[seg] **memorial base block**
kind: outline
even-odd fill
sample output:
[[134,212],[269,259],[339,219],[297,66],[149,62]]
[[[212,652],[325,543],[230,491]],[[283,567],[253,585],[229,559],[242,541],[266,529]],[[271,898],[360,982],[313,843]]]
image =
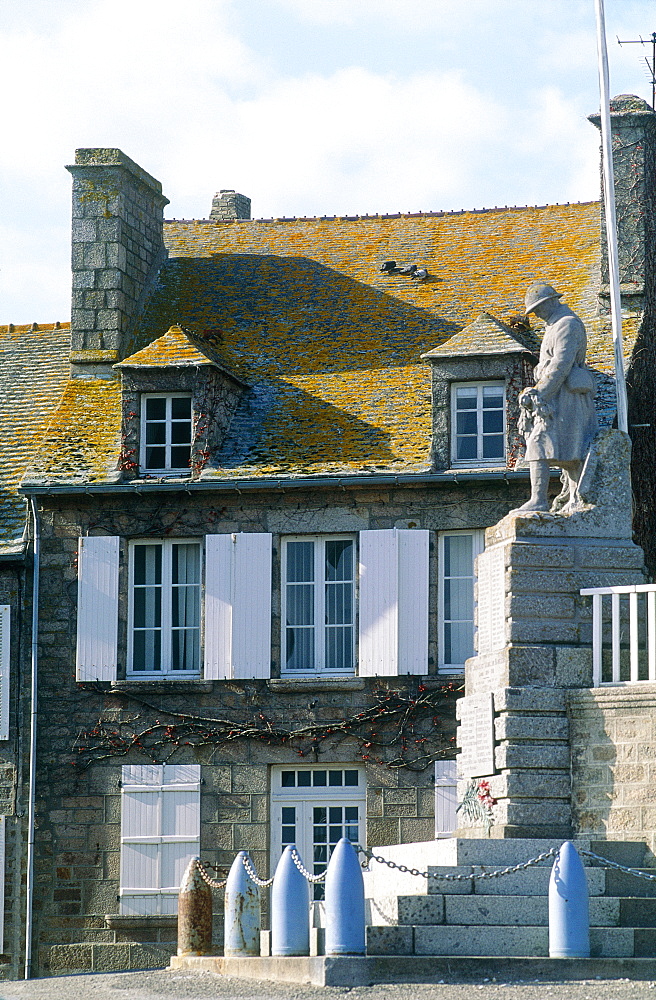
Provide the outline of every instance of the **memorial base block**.
[[[568,515],[511,514],[486,532],[486,548],[477,561],[478,654],[466,662],[466,695],[458,704],[459,785],[458,796],[460,802],[470,782],[488,781],[490,793],[497,801],[492,810],[489,837],[571,837],[571,760],[565,692],[568,688],[592,686],[592,600],[579,595],[582,588],[643,583],[645,578],[642,550],[633,543],[620,510],[614,536],[612,514],[591,508]],[[461,826],[458,836],[480,836],[480,827]]]

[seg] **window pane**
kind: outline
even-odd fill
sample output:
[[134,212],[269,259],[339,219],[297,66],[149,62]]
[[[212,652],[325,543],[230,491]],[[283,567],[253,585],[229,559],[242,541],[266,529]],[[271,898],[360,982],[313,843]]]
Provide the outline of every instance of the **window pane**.
[[352,540],[325,541],[325,581],[350,581],[353,575],[352,568],[352,562],[353,544]]
[[483,433],[486,434],[503,432],[503,410],[489,410],[483,412]]
[[352,585],[349,583],[344,584],[337,583],[326,585],[326,596],[325,619],[325,624],[351,624],[353,620],[352,595]]
[[154,398],[150,397],[145,399],[146,407],[146,420],[165,420],[166,416],[166,399],[163,397]]
[[[322,787],[326,786],[326,770],[312,770],[313,786],[320,786]],[[325,809],[323,811],[325,814]]]
[[173,419],[191,419],[191,397],[173,397],[171,400],[171,415]]
[[344,784],[347,786],[357,786],[359,782],[358,780],[359,772],[356,770],[349,769],[344,771]]
[[329,822],[332,824],[337,823],[341,823],[342,819],[342,807],[329,807]]
[[477,455],[477,437],[458,437],[457,442],[456,455],[457,459],[462,460],[476,459]]
[[467,658],[473,656],[473,628],[471,622],[455,622],[450,624],[445,624],[445,663],[452,664],[463,664]]
[[[281,775],[281,783],[282,787],[295,787],[295,771],[283,771]],[[283,808],[283,815],[285,810]]]
[[311,783],[311,771],[299,771],[297,775],[297,779],[298,787],[310,787]]
[[315,807],[313,810],[313,820],[314,824],[325,824],[327,821],[327,812],[325,807]]
[[286,590],[286,624],[291,626],[298,625],[314,625],[314,584],[289,584]]
[[190,457],[191,451],[190,446],[183,446],[177,445],[171,448],[171,469],[187,469],[190,465]]
[[471,577],[473,573],[473,539],[471,535],[465,534],[461,535],[444,535],[444,577],[461,576]]
[[456,406],[458,410],[469,409],[475,409],[477,405],[477,389],[474,385],[470,387],[458,387],[456,390]]
[[186,421],[174,421],[171,426],[171,443],[175,445],[182,444],[189,444],[191,440],[191,423]]
[[330,770],[329,773],[329,786],[342,786],[342,770]]
[[353,626],[339,626],[335,627],[331,626],[325,629],[325,666],[327,670],[348,669],[353,668]]
[[483,408],[503,408],[503,403],[504,391],[502,386],[488,386],[484,385],[482,388],[483,404]]
[[299,541],[287,542],[286,550],[287,558],[287,582],[312,582],[314,578],[314,543],[310,541],[305,542]]
[[483,437],[483,458],[504,458],[504,440],[503,435],[492,435]]
[[314,670],[314,628],[293,628],[287,627],[286,632],[286,670]]
[[144,629],[134,631],[133,636],[132,667],[133,671],[161,671],[161,634],[160,630]]
[[187,584],[200,585],[200,545],[196,543],[174,543],[172,547],[172,584]]
[[146,426],[146,444],[158,445],[159,444],[164,445],[166,442],[166,426],[164,422],[160,423],[148,423]]
[[446,579],[444,585],[444,617],[448,620],[467,620],[473,622],[473,582],[471,578],[461,578],[459,579]]
[[146,458],[145,465],[146,469],[163,469],[165,466],[165,458],[166,452],[164,447],[146,447]]
[[458,412],[457,415],[457,431],[458,435],[465,434],[469,434],[476,435],[478,428],[477,414],[476,411]]

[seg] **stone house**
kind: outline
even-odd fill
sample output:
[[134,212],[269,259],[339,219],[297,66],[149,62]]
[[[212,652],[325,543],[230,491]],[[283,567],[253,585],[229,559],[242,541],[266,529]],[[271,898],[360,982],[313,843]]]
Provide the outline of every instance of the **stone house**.
[[[206,220],[162,220],[166,201],[159,183],[118,149],[82,149],[73,163],[72,316],[70,326],[0,328],[2,396],[0,599],[2,606],[0,757],[4,883],[4,970],[16,978],[27,960],[33,974],[165,964],[175,939],[175,895],[186,860],[195,853],[220,870],[247,848],[261,874],[270,871],[284,845],[294,841],[317,873],[340,836],[373,845],[425,840],[453,829],[444,803],[451,792],[455,702],[474,643],[474,562],[486,529],[524,500],[528,486],[517,431],[517,394],[529,383],[539,340],[520,315],[525,287],[539,277],[554,283],[586,323],[602,424],[613,419],[612,349],[607,314],[600,204],[596,203],[410,215],[252,220],[247,197],[220,191]],[[616,105],[616,128],[641,132],[649,152],[618,157],[627,355],[632,363],[635,411],[645,416],[643,361],[651,349],[651,186],[655,113],[631,101]],[[639,157],[645,183],[628,183]]]

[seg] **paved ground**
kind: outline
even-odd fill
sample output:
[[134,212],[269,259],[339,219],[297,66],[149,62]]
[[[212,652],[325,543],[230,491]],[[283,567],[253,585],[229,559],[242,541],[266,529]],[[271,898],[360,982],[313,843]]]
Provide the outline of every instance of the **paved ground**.
[[125,1000],[254,1000],[338,1000],[345,995],[350,1000],[609,1000],[656,1000],[656,983],[624,980],[574,982],[507,982],[483,981],[475,983],[452,982],[425,984],[382,985],[350,989],[262,983],[225,977],[212,973],[167,972],[158,971],[72,976],[0,984],[0,1000]]

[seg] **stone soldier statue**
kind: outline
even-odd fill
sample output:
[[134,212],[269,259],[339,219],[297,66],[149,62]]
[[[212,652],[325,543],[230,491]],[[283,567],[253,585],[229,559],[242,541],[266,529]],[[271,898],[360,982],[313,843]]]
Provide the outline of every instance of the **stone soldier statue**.
[[559,499],[568,503],[554,504],[556,509],[574,507],[578,499],[577,488],[585,458],[596,431],[596,415],[594,403],[595,382],[592,374],[585,364],[586,334],[583,322],[572,310],[561,302],[562,295],[547,283],[535,282],[527,289],[525,300],[525,314],[534,313],[546,323],[538,364],[534,370],[535,386],[523,390],[519,397],[520,409],[519,429],[526,441],[526,460],[529,464],[531,484],[531,498],[519,511],[545,511],[549,509],[548,493],[550,466],[562,468],[564,488]]

